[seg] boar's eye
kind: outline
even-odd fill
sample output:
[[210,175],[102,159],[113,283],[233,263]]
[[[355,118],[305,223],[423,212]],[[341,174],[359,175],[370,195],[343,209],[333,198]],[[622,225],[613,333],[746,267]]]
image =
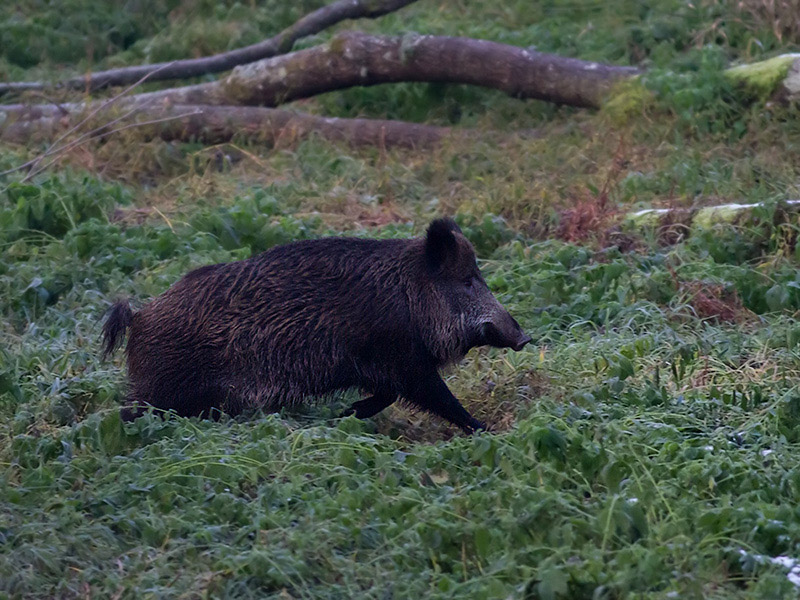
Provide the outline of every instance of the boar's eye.
[[464,281],[464,286],[468,289],[472,288],[473,284],[473,277],[471,276]]

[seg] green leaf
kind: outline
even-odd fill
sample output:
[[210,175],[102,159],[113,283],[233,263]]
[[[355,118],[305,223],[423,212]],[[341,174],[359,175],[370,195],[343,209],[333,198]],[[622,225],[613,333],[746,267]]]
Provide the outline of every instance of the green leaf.
[[477,553],[482,558],[486,558],[489,554],[491,547],[491,535],[489,531],[486,527],[479,527],[474,534],[474,541]]
[[551,427],[543,427],[536,430],[533,435],[533,441],[538,455],[543,459],[548,459],[553,458],[561,461],[565,460],[565,454],[567,443],[562,433]]
[[119,411],[113,411],[104,417],[99,426],[99,435],[101,444],[104,451],[110,455],[115,455],[121,452],[124,446],[124,438],[125,436],[123,426],[120,417]]
[[765,299],[768,306],[771,311],[778,311],[784,309],[788,306],[790,299],[789,293],[785,286],[780,284],[775,284],[766,292]]
[[539,575],[540,580],[537,586],[538,595],[541,600],[556,600],[560,597],[564,597],[568,591],[568,584],[569,578],[561,569],[555,568],[550,568]]
[[631,360],[621,354],[616,357],[617,362],[619,371],[618,376],[620,380],[624,380],[634,374],[634,368],[633,364]]

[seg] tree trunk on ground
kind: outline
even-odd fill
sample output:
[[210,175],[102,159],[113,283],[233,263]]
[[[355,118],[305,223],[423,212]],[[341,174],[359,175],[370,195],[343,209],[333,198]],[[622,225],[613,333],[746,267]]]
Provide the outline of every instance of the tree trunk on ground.
[[[236,67],[229,75],[215,82],[169,89],[133,96],[138,101],[165,101],[184,104],[226,104],[274,106],[327,92],[350,87],[402,82],[430,82],[468,84],[500,90],[513,97],[535,99],[571,106],[628,111],[631,107],[638,109],[652,100],[652,95],[636,78],[644,72],[636,68],[616,66],[547,54],[490,41],[456,37],[409,35],[398,37],[369,35],[359,32],[342,32],[327,44]],[[790,54],[751,64],[730,68],[724,72],[734,83],[763,98],[775,96],[790,97],[800,95],[800,55]]]
[[[428,147],[436,144],[446,137],[469,136],[469,131],[455,131],[450,128],[388,120],[326,118],[286,110],[256,107],[222,106],[158,105],[140,109],[119,123],[103,127],[112,118],[105,114],[86,123],[83,130],[100,127],[90,138],[96,139],[124,129],[134,129],[145,137],[187,141],[195,140],[210,144],[225,142],[235,138],[244,138],[272,145],[282,141],[291,142],[315,134],[332,141],[343,141],[355,146],[369,145],[383,147]],[[88,107],[77,105],[41,105],[21,119],[9,119],[6,124],[0,126],[0,139],[17,143],[53,139],[82,120]],[[24,116],[21,109],[16,116]]]
[[0,83],[0,95],[11,92],[65,88],[92,91],[109,86],[125,86],[133,84],[146,77],[148,82],[187,78],[227,71],[237,66],[289,52],[297,40],[317,33],[347,19],[376,18],[399,9],[417,0],[338,0],[307,15],[288,28],[273,37],[253,45],[207,57],[127,67],[102,71],[51,84],[47,82],[22,82]]
[[136,96],[141,101],[157,100],[183,104],[237,104],[273,106],[337,89],[397,82],[435,82],[469,84],[497,89],[517,98],[530,98],[579,107],[599,107],[615,82],[641,73],[637,68],[613,66],[547,54],[495,42],[465,38],[419,35],[397,37],[368,35],[360,32],[343,32],[326,44],[237,67],[227,77],[215,82],[164,90]]
[[[74,104],[0,105],[0,139],[23,141],[60,134],[92,110],[95,128],[103,125],[96,116],[101,113],[113,124],[125,120],[117,115],[128,111],[131,122],[116,129],[138,127],[149,135],[172,139],[194,139],[210,142],[226,141],[239,134],[271,141],[291,130],[296,138],[316,129],[325,138],[356,144],[384,144],[388,146],[427,146],[454,132],[448,128],[369,119],[330,119],[284,111],[257,110],[253,105],[274,105],[345,87],[404,81],[422,81],[472,84],[497,89],[515,97],[540,99],[575,106],[600,107],[623,116],[647,106],[653,95],[639,82],[637,68],[612,66],[543,54],[499,43],[463,38],[409,35],[402,37],[372,36],[356,32],[339,34],[328,44],[237,67],[229,76],[215,82],[129,96],[121,94],[109,101]],[[735,67],[724,72],[736,83],[761,98],[791,98],[800,91],[800,55],[783,55],[766,61]],[[112,106],[114,114],[109,117],[108,106]],[[115,130],[109,126],[102,135]]]

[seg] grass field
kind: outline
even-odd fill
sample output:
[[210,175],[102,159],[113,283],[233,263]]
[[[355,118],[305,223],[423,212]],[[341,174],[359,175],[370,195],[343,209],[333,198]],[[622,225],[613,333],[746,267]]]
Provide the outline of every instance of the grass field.
[[[346,27],[394,34],[408,31],[481,37],[587,59],[645,66],[656,102],[627,115],[559,108],[464,86],[406,84],[347,90],[296,103],[298,110],[338,116],[386,117],[505,132],[505,142],[477,141],[422,151],[355,150],[315,139],[272,147],[235,143],[214,147],[138,140],[135,131],[74,151],[29,182],[20,171],[0,177],[0,598],[521,598],[539,599],[796,598],[800,592],[800,273],[797,215],[787,214],[777,201],[800,196],[800,119],[796,108],[743,101],[718,74],[723,65],[796,50],[800,39],[788,1],[768,11],[756,2],[446,0],[421,2],[377,21],[347,23],[299,44],[309,46]],[[218,422],[148,416],[123,427],[117,414],[124,395],[124,360],[99,361],[99,336],[103,312],[121,294],[146,303],[195,266],[244,258],[282,242],[335,234],[402,238],[421,233],[431,217],[454,214],[473,243],[490,287],[535,340],[521,352],[478,349],[446,374],[449,386],[472,412],[496,431],[467,437],[431,417],[394,406],[367,422],[336,417],[355,395],[305,409]],[[0,79],[53,78],[96,68],[207,54],[253,42],[277,32],[322,2],[145,0],[118,5],[97,0],[28,0],[0,6]],[[653,206],[690,207],[727,202],[764,202],[750,220],[665,235],[611,226],[620,212]],[[45,148],[0,146],[0,171],[12,169]],[[540,137],[517,138],[513,132],[534,127]]]

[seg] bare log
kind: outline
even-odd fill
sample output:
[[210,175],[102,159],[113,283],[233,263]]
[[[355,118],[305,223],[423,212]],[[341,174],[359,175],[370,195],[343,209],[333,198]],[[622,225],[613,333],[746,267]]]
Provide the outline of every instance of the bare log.
[[337,89],[397,82],[435,82],[469,84],[497,89],[517,98],[530,98],[579,107],[599,107],[615,82],[641,73],[638,68],[616,66],[547,54],[495,42],[467,38],[421,35],[409,35],[398,37],[368,35],[360,32],[342,32],[327,44],[239,66],[220,81],[137,95],[141,101],[162,100],[183,104],[236,104],[273,106]]
[[[699,228],[709,228],[715,225],[735,224],[752,217],[753,210],[767,206],[762,202],[747,204],[734,203],[696,208],[651,208],[628,213],[624,215],[624,221],[633,227],[659,229],[680,225],[688,229],[690,225]],[[800,199],[788,199],[780,202],[779,207],[788,212],[797,213],[800,209]]]
[[41,82],[22,82],[0,83],[0,95],[12,92],[63,88],[93,91],[109,86],[129,85],[147,76],[150,82],[195,77],[207,74],[228,71],[236,66],[260,60],[290,51],[296,40],[318,33],[346,19],[375,18],[400,9],[417,0],[339,0],[310,13],[277,35],[256,44],[207,57],[120,68],[97,72],[55,83]]
[[[140,108],[129,118],[113,127],[100,127],[91,139],[99,139],[121,130],[134,128],[146,138],[159,138],[167,140],[200,141],[211,144],[226,142],[236,137],[259,141],[271,145],[284,141],[291,142],[315,134],[332,141],[342,141],[355,146],[405,147],[418,148],[435,145],[446,137],[465,136],[470,132],[452,130],[448,128],[389,120],[325,118],[286,110],[259,107],[170,105],[159,104]],[[0,139],[16,143],[27,143],[38,140],[51,140],[83,117],[87,106],[77,105],[41,105],[34,107],[15,106],[0,129]],[[98,125],[89,123],[89,127]]]

